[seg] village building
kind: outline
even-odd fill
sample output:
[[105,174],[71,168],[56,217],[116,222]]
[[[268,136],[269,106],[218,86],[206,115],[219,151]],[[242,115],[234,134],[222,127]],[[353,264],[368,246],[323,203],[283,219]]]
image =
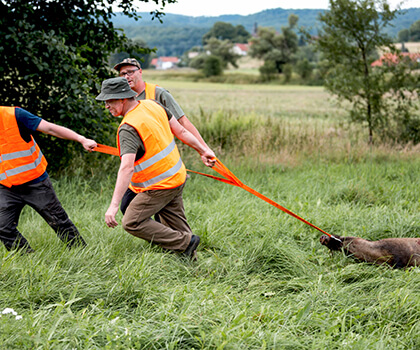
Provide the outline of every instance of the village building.
[[249,48],[249,44],[237,43],[235,43],[232,49],[234,53],[241,56],[245,56],[248,54]]
[[377,60],[372,63],[371,66],[373,67],[378,66],[382,66],[385,64],[389,66],[394,65],[396,65],[400,62],[400,58],[405,59],[407,59],[406,58],[410,60],[415,64],[415,63],[420,64],[420,53],[410,53],[404,52],[399,55],[392,53],[386,53]]
[[176,68],[180,60],[178,57],[170,56],[160,56],[162,57],[155,58],[151,61],[150,65],[155,67],[156,69],[161,70],[165,70],[169,69]]

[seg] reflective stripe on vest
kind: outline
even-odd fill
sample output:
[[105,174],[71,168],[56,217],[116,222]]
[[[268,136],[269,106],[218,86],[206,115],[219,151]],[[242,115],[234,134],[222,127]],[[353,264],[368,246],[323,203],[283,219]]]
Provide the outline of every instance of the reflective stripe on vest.
[[0,162],[3,161],[15,159],[29,156],[36,152],[36,143],[34,140],[34,145],[28,150],[23,151],[19,151],[6,154],[3,154],[2,153]]
[[[6,171],[6,174],[8,177],[17,175],[25,172],[34,169],[41,163],[43,155],[41,151],[40,150],[38,158],[34,161],[34,162],[14,168]],[[3,174],[0,175],[4,175],[4,172]]]
[[170,169],[163,173],[157,176],[156,177],[142,183],[135,183],[131,182],[131,185],[137,187],[146,188],[174,175],[180,170],[183,164],[182,159],[180,158],[177,164]]
[[173,141],[164,149],[157,154],[147,160],[144,161],[136,165],[134,169],[134,173],[139,172],[144,170],[161,160],[163,159],[172,152],[175,147],[175,140],[171,140]]

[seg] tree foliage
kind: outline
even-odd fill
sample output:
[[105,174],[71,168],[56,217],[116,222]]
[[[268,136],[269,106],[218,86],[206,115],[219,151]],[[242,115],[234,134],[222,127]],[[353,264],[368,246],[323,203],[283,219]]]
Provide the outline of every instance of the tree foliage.
[[[189,61],[189,66],[192,68],[203,70],[206,76],[216,75],[220,75],[228,66],[230,64],[237,68],[237,60],[241,57],[237,54],[233,52],[233,43],[229,40],[220,40],[213,37],[208,40],[206,45],[202,48],[198,48],[193,51],[198,53],[198,55]],[[215,57],[219,58],[216,63]],[[217,66],[217,69],[213,68]]]
[[409,40],[412,41],[419,42],[420,40],[420,20],[418,20],[411,25],[409,31],[410,31],[410,35]]
[[402,29],[398,34],[398,41],[402,42],[402,43],[410,41],[410,31],[407,29]]
[[298,37],[294,30],[298,21],[298,16],[291,14],[289,17],[289,25],[286,27],[282,27],[282,32],[278,34],[274,28],[266,28],[262,27],[258,29],[257,36],[251,39],[250,54],[253,57],[264,60],[265,67],[275,67],[278,73],[281,73],[284,65],[291,62],[294,54],[298,51]]
[[[351,102],[350,118],[367,124],[370,142],[372,142],[374,132],[378,132],[382,136],[388,135],[395,139],[404,140],[410,139],[420,125],[415,112],[419,90],[419,75],[412,72],[412,65],[408,64],[393,46],[392,39],[382,31],[395,17],[398,10],[391,10],[387,2],[383,0],[330,0],[330,11],[320,15],[323,26],[315,43],[330,66],[325,79],[326,88],[343,100]],[[371,67],[372,62],[376,59],[378,49],[392,51],[396,56],[395,61],[386,63],[379,67]]]
[[420,20],[418,20],[411,24],[411,25],[409,29],[406,28],[399,31],[398,34],[398,40],[402,42],[420,42]]
[[[137,40],[142,39],[151,47],[156,47],[157,56],[178,56],[178,57],[195,46],[201,45],[202,41],[202,37],[209,29],[208,27],[204,28],[187,26],[183,27],[152,26],[147,26],[147,22],[142,21],[142,25],[122,26],[127,37]],[[166,22],[166,16],[163,20]]]
[[[0,0],[0,10],[2,14],[0,18],[0,54],[2,58],[0,65],[0,97],[3,105],[20,106],[48,120],[73,129],[100,142],[110,142],[112,123],[108,113],[94,99],[100,87],[101,81],[111,75],[107,64],[110,54],[118,50],[129,52],[136,50],[145,51],[113,26],[112,19],[114,14],[112,6],[117,6],[127,16],[136,17],[132,0],[113,1],[99,0]],[[74,144],[56,139],[45,142],[46,137],[42,137],[41,142],[50,164],[50,170],[57,170],[68,161]],[[154,13],[159,18],[162,14],[159,10]],[[165,0],[170,3],[176,0]],[[166,3],[162,0],[162,6]]]
[[[130,52],[117,52],[111,55],[109,59],[109,66],[112,67],[124,59],[129,57],[136,58],[141,64],[142,68],[146,69],[149,68],[151,61],[156,54],[150,52],[148,45],[144,40],[140,39],[136,39],[132,41],[134,41],[137,47],[136,49]],[[138,47],[143,48],[140,50],[138,50]]]
[[303,42],[303,45],[300,45],[298,50],[294,56],[294,63],[293,67],[295,72],[298,73],[304,83],[309,84],[322,84],[322,80],[317,72],[317,70],[319,74],[320,62],[320,54],[316,50],[315,45],[307,45],[304,36],[300,38]]
[[221,40],[214,38],[210,38],[204,48],[205,51],[211,53],[211,54],[220,58],[222,64],[222,68],[227,68],[229,63],[236,67],[237,67],[237,60],[241,57],[233,52],[233,46],[234,46],[232,42],[226,39],[225,40]]
[[412,41],[420,41],[420,20],[419,20],[415,22],[410,26],[410,36],[409,40]]
[[245,29],[243,25],[232,26],[232,24],[224,22],[216,22],[210,30],[210,31],[203,35],[202,40],[203,45],[205,45],[209,39],[214,38],[221,40],[228,40],[234,43],[247,43],[251,36],[249,32]]
[[217,76],[221,75],[223,72],[223,64],[221,58],[217,56],[213,55],[209,55],[204,58],[204,59],[202,71],[206,77]]

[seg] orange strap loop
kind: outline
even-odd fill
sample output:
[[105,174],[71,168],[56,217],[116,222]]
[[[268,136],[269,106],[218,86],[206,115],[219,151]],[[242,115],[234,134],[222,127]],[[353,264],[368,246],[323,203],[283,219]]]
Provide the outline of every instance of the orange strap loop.
[[112,155],[119,156],[118,148],[105,145],[97,144],[97,147],[96,147],[92,150],[95,151]]
[[[267,197],[256,191],[244,184],[221,162],[216,157],[216,162],[212,169],[224,177],[222,178],[215,176],[187,169],[187,171],[198,174],[235,186],[242,188],[252,194],[272,205],[277,208],[299,220],[321,232],[327,235],[327,236],[335,238],[335,237],[328,233],[282,206]],[[98,147],[94,148],[94,151],[115,155],[119,155],[117,148],[101,145],[98,144]]]

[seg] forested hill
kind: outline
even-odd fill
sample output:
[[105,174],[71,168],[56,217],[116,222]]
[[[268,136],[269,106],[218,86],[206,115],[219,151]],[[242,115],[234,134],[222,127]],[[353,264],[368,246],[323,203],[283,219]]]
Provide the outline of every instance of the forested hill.
[[219,21],[231,23],[233,25],[243,25],[247,30],[251,32],[256,22],[260,26],[268,27],[273,27],[279,30],[283,26],[287,24],[289,14],[295,14],[299,16],[301,25],[312,26],[316,24],[318,13],[325,10],[295,10],[278,8],[276,9],[265,10],[257,13],[245,16],[239,15],[224,15],[213,17],[203,16],[195,17],[172,14],[165,14],[162,19],[163,23],[161,23],[157,20],[151,20],[151,14],[143,12],[139,13],[142,18],[139,22],[125,17],[118,13],[114,21],[115,25],[124,27],[133,25],[138,26],[167,27],[191,27],[208,28],[212,27],[214,23]]
[[[239,15],[225,15],[214,17],[203,16],[195,17],[171,14],[167,14],[162,18],[163,24],[157,20],[151,20],[151,15],[147,12],[140,12],[139,14],[142,18],[138,21],[125,17],[118,13],[113,21],[116,27],[124,29],[127,36],[133,39],[140,39],[147,43],[148,47],[156,47],[158,50],[157,54],[160,56],[179,56],[194,46],[201,45],[201,39],[204,34],[208,32],[215,22],[225,22],[230,23],[235,26],[240,24],[244,26],[251,34],[254,30],[255,26],[262,27],[273,27],[277,30],[281,30],[281,26],[287,26],[289,14],[296,14],[299,18],[298,27],[311,28],[312,33],[316,33],[320,25],[317,19],[320,12],[325,11],[320,9],[286,9],[278,8],[263,11],[253,14],[245,16]],[[389,27],[386,32],[395,38],[400,30],[409,28],[412,23],[420,19],[420,8],[413,8],[401,11],[393,23],[393,27]]]

